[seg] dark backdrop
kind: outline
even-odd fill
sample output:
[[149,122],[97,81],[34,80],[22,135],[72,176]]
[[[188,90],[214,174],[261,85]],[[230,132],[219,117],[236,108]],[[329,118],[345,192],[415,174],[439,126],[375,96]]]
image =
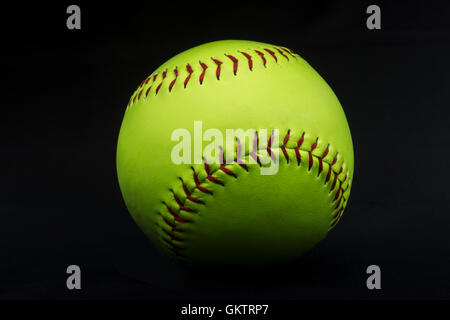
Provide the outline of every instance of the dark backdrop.
[[[223,298],[324,299],[347,298],[450,298],[449,191],[449,116],[450,6],[448,2],[376,1],[382,11],[382,30],[370,31],[365,27],[367,1],[305,1],[243,4],[239,2],[196,5],[114,2],[96,6],[78,0],[82,13],[82,30],[66,30],[66,11],[69,2],[55,5],[33,4],[2,5],[2,84],[0,202],[0,298]],[[328,237],[297,263],[272,270],[189,271],[179,268],[157,254],[130,217],[122,200],[115,173],[115,146],[126,103],[137,85],[169,57],[201,43],[223,39],[246,39],[283,45],[300,54],[326,79],[341,101],[351,128],[355,151],[355,177],[351,197],[343,219]],[[82,267],[82,291],[70,292],[65,287],[65,269],[70,263]],[[382,271],[382,291],[368,291],[365,285],[366,269],[369,264],[378,264]]]

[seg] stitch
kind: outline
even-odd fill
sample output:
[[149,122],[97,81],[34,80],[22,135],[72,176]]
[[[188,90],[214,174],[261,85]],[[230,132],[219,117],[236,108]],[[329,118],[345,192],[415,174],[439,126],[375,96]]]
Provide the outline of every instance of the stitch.
[[[251,150],[258,150],[259,144],[259,138],[258,133],[256,130],[255,135],[253,141],[253,149]],[[255,151],[252,151],[250,154],[250,155],[257,163],[261,168],[262,165],[259,157]]]
[[268,153],[274,163],[276,162],[276,158],[274,154],[273,154],[271,149],[273,141],[273,134],[274,130],[272,128],[271,134],[268,141],[267,150]]
[[186,68],[188,72],[188,75],[185,80],[184,83],[184,88],[186,88],[187,84],[189,81],[193,72],[193,71],[192,67],[188,64],[187,63]]
[[219,160],[221,165],[219,169],[228,175],[233,176],[234,178],[238,178],[237,177],[232,171],[225,167],[225,165],[223,149],[220,145],[219,149],[220,148]]
[[205,75],[206,70],[208,67],[207,65],[200,61],[199,62],[203,70],[202,71],[199,78],[200,84],[200,86],[203,82]]
[[187,199],[193,202],[201,204],[205,204],[203,201],[190,195],[186,197],[188,198]]
[[301,155],[299,151],[300,148],[304,140],[304,137],[305,133],[304,131],[301,137],[297,143],[297,148],[296,146],[295,150],[297,161],[297,165],[300,166],[301,162]]
[[204,204],[204,202],[199,199],[192,196],[190,191],[188,189],[181,177],[178,179],[180,180],[182,184],[183,190],[185,193],[187,197],[187,199],[193,202],[201,204]]
[[239,164],[243,164],[245,163],[241,160],[242,156],[242,147],[240,141],[240,140],[237,136],[236,138],[236,156],[235,161]]
[[174,70],[175,78],[175,79],[171,81],[171,83],[169,85],[169,92],[171,92],[172,88],[174,85],[177,79],[178,75],[178,70],[176,66]]
[[328,155],[329,151],[329,146],[330,146],[328,143],[327,147],[322,156],[321,159],[323,159]]
[[[161,216],[165,223],[171,227],[171,228],[175,228],[176,227],[174,223],[173,223],[163,216],[161,214]],[[158,214],[160,214],[159,211]]]
[[329,193],[331,193],[334,189],[336,185],[337,179],[337,175],[335,175],[333,181],[331,188]]
[[288,62],[289,60],[288,56],[287,56],[283,53],[284,52],[279,49],[279,48],[275,48],[281,55],[287,59]]
[[153,82],[155,82],[157,77],[159,73],[156,73],[153,77]]
[[233,63],[233,74],[236,76],[238,68],[238,59],[235,57],[234,56],[225,54],[225,56],[227,56]]
[[285,137],[284,136],[283,145],[282,144],[281,149],[286,159],[288,165],[290,160],[286,148],[287,143],[290,137],[290,129],[289,129]]
[[151,75],[148,77],[147,78],[145,81],[145,84],[149,84],[148,83],[151,78]]
[[[336,209],[339,207],[340,203],[340,201],[342,201],[343,196],[345,192],[347,189],[347,187],[345,190],[341,188],[341,185],[340,187],[340,191],[341,191],[340,195],[340,199],[337,206],[336,205]],[[341,184],[343,183],[341,182],[340,182]]]
[[344,190],[343,193],[347,193],[345,192],[349,189],[350,183],[349,181],[347,184],[347,186]]
[[337,210],[335,214],[334,213],[333,218],[335,218],[340,214],[343,209],[342,207],[341,209]]
[[169,190],[171,191],[173,195],[175,200],[179,206],[179,210],[181,211],[181,210],[189,212],[196,212],[195,210],[185,206],[182,201],[178,198],[173,190]]
[[327,184],[331,176],[332,167],[330,164],[328,171],[325,181],[325,185]]
[[275,54],[272,50],[264,48],[266,49],[263,49],[267,52],[274,58],[275,62],[278,62],[278,60]]
[[186,195],[190,195],[191,194],[188,189],[183,180],[181,177],[177,178],[181,181],[183,189],[186,194]]
[[167,73],[167,69],[163,72],[162,77],[162,79],[160,83],[157,87],[155,91],[155,95],[157,95],[161,87],[163,82],[166,77]]
[[232,171],[225,167],[226,166],[222,164],[220,167],[220,170],[227,174],[228,175],[233,176],[234,178],[238,178],[237,177]]
[[253,68],[253,63],[251,55],[247,54],[246,52],[238,51],[239,52],[244,55],[247,59],[248,61],[248,65],[251,72]]
[[193,175],[194,181],[196,185],[195,188],[199,190],[204,193],[212,195],[214,194],[209,190],[204,187],[201,186],[199,181],[198,176],[193,167],[190,168],[193,170]]
[[260,51],[256,50],[255,51],[261,58],[263,62],[264,67],[266,67],[266,60],[264,56],[264,53]]
[[282,47],[281,49],[289,54],[296,59],[296,56],[287,49]]
[[328,153],[329,151],[329,144],[328,144],[326,149],[323,154],[319,159],[318,157],[319,163],[319,168],[317,177],[319,177],[321,172],[322,172],[323,168],[323,160]]
[[181,242],[185,240],[183,240],[177,237],[171,232],[170,232],[165,229],[163,229],[163,233],[164,232],[169,236],[171,240],[178,241],[179,241]]
[[341,200],[342,202],[342,198],[340,198],[335,208],[336,210],[340,205]]
[[343,182],[339,181],[339,186],[335,196],[334,201],[338,199],[341,189],[342,185],[342,183]]
[[320,175],[323,170],[323,162],[322,158],[318,158],[319,166],[317,177],[318,179]]
[[152,85],[150,85],[146,91],[145,96],[146,97],[147,97],[149,92],[152,87]]
[[333,165],[336,164],[338,157],[339,154],[338,151],[333,159],[331,166],[335,166]]
[[224,183],[215,177],[214,178],[211,174],[210,168],[205,158],[203,158],[205,170],[207,174],[207,179],[212,182],[216,184],[224,186]]
[[137,95],[138,94],[135,94],[133,99],[133,103],[135,103],[135,102]]
[[266,149],[270,157],[272,153],[271,148],[273,140],[273,131],[272,129],[271,134],[269,137],[268,142]]
[[221,80],[220,79],[221,66],[223,62],[220,61],[216,59],[212,58],[211,58],[214,63],[216,63],[217,67],[216,72],[216,76],[217,80]]
[[242,147],[240,143],[240,141],[238,137],[236,137],[236,153],[235,162],[239,164],[244,170],[248,172],[248,168],[244,161],[241,160],[242,152]]
[[318,137],[315,142],[311,145],[311,148],[309,152],[308,151],[309,157],[309,169],[308,169],[310,172],[313,164],[313,160],[312,151],[317,147],[318,143]]
[[345,182],[347,178],[348,172],[349,171],[347,171],[344,178],[342,182]]
[[344,202],[342,202],[344,198],[343,196],[344,194],[342,191],[338,202],[336,206],[335,205],[335,209],[337,209],[342,205],[340,204]]
[[164,241],[168,244],[174,249],[173,251],[176,256],[179,257],[183,258],[184,257],[179,251],[183,250],[183,248],[164,238],[163,237],[163,241]]
[[177,213],[176,213],[163,201],[162,203],[164,204],[169,213],[173,216],[176,221],[181,221],[176,219],[180,219],[184,220],[183,218],[179,217]]

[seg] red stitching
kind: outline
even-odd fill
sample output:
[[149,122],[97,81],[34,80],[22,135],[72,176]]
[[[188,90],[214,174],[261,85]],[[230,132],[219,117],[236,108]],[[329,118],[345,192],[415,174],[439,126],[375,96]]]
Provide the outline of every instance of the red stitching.
[[146,97],[147,97],[150,90],[152,86],[151,84],[146,91],[145,96]]
[[205,203],[201,200],[197,198],[192,196],[191,193],[187,187],[182,179],[183,178],[179,178],[182,184],[183,190],[187,197],[187,199],[193,202],[201,204],[203,204]]
[[194,181],[196,185],[195,187],[202,192],[205,193],[212,195],[213,193],[209,190],[201,186],[199,181],[198,176],[193,167],[190,168],[193,170],[193,175]]
[[[339,185],[332,202],[336,202],[335,208],[336,212],[333,217],[330,229],[336,225],[342,215],[345,205],[346,199],[344,195],[350,187],[350,182],[348,182],[344,190],[343,186],[348,176],[348,170],[343,180],[337,178],[342,174],[344,164],[343,162],[338,172],[333,171],[332,167],[337,162],[338,154],[337,152],[331,164],[329,164],[329,168],[325,184],[329,181],[332,171],[334,172],[334,177],[332,185],[329,192],[330,194],[335,188],[338,181]],[[191,222],[190,220],[179,216],[179,212],[184,211],[194,213],[198,212],[186,205],[186,200],[199,204],[206,205],[205,202],[196,197],[192,196],[192,193],[184,182],[182,178],[178,178],[180,179],[185,197],[184,201],[175,194],[173,190],[169,190],[172,192],[174,199],[178,206],[178,214],[163,201],[169,213],[173,216],[175,221],[181,223],[186,223]],[[206,174],[205,180],[224,186],[224,183],[212,175],[216,172],[221,171],[228,175],[238,178],[235,173],[226,167],[223,149],[220,147],[220,167],[213,172],[210,167],[205,158],[203,158],[204,167]],[[180,226],[163,217],[163,221],[170,227],[171,231],[163,230],[171,240],[164,239],[168,244],[172,246],[174,252],[177,256],[181,256],[179,251],[183,249],[171,241],[178,241],[182,242],[183,240],[173,232],[185,232]],[[312,161],[311,157],[317,157],[320,164],[329,153],[330,144],[328,144],[321,157],[312,154],[313,150],[317,149],[319,138],[317,138],[308,151],[309,157],[309,171],[312,166]],[[211,191],[200,185],[199,178],[194,168],[191,167],[195,184],[195,188],[206,194],[214,195]],[[297,161],[298,167],[301,163],[300,148],[304,141],[305,132],[303,132],[294,149],[296,153]],[[291,136],[291,130],[289,129],[283,140],[281,148],[285,157],[289,164],[289,156],[286,149],[287,144]],[[268,140],[267,150],[269,154],[273,154],[271,150],[274,136],[272,129],[272,133]],[[259,136],[256,130],[253,142],[253,150],[258,150],[259,142]],[[238,137],[236,149],[237,154],[236,159],[238,159],[242,148]],[[256,151],[253,151],[249,154],[256,159],[259,165],[261,165]],[[242,168],[247,170],[245,164]]]
[[283,145],[282,144],[281,149],[285,157],[288,164],[289,164],[289,156],[287,152],[286,147],[288,141],[290,137],[290,129],[289,129],[285,137],[284,136]]
[[339,175],[335,174],[332,185],[330,191],[330,193],[333,191],[336,185],[337,177]]
[[281,49],[292,56],[292,57],[296,58],[296,56],[291,52],[287,49],[282,47]]
[[212,182],[216,184],[218,184],[224,186],[224,183],[217,178],[211,175],[211,172],[208,163],[207,164],[206,159],[202,159],[204,160],[204,164],[205,170],[207,174],[207,179]]
[[167,72],[167,70],[165,70],[162,75],[162,79],[160,83],[157,87],[155,91],[155,95],[158,94],[159,91],[165,78],[166,78]]
[[325,181],[325,183],[326,185],[329,180],[331,176],[332,167],[330,164],[329,168]]
[[238,51],[242,54],[247,58],[250,71],[252,71],[253,67],[253,63],[252,58],[250,55],[245,52],[240,51]]
[[252,152],[250,152],[250,156],[256,161],[259,166],[262,166],[260,159],[258,155],[254,150],[258,150],[259,142],[259,138],[258,133],[256,130],[255,135],[253,141],[253,145]]
[[202,71],[199,77],[200,84],[202,84],[204,79],[206,70],[209,67],[206,64],[200,61],[199,62],[203,70]]
[[289,60],[289,59],[283,52],[283,51],[278,48],[275,48],[279,53],[287,59],[288,62]]
[[236,163],[238,163],[244,170],[248,171],[248,168],[246,164],[245,165],[245,161],[241,160],[242,154],[242,147],[239,138],[237,138],[236,151],[236,158],[234,159]]
[[300,165],[301,163],[301,155],[299,151],[300,148],[304,140],[304,137],[305,133],[304,131],[301,137],[297,143],[297,148],[296,146],[295,150],[297,161],[297,165]]
[[331,165],[333,166],[337,161],[338,157],[338,153],[336,153],[335,157],[334,157]]
[[175,200],[179,206],[179,210],[190,212],[196,212],[195,210],[185,206],[183,202],[177,197],[173,190],[171,190]]
[[273,162],[276,162],[276,158],[274,154],[273,154],[271,149],[273,141],[273,129],[269,138],[267,147],[267,151]]
[[339,181],[339,186],[336,193],[335,197],[333,201],[337,200],[339,196],[342,186],[342,182]]
[[274,58],[275,62],[278,62],[278,60],[275,54],[272,50],[268,49],[263,49],[267,52]]
[[325,158],[329,151],[329,144],[328,144],[326,149],[323,154],[319,159],[318,157],[319,162],[319,166],[318,175],[319,176],[323,169],[323,159]]
[[187,84],[189,81],[193,72],[193,71],[192,67],[188,64],[187,63],[186,68],[188,72],[188,75],[185,80],[184,83],[184,88],[186,88]]
[[170,93],[177,79],[178,75],[178,71],[176,67],[175,67],[174,71],[175,77],[175,79],[171,81],[171,83],[169,85],[169,91]]
[[237,178],[237,176],[229,169],[225,167],[225,163],[223,149],[224,148],[220,147],[220,151],[219,158],[220,158],[219,160],[221,165],[219,169],[228,175],[233,176],[235,178]]
[[231,55],[227,55],[225,54],[233,63],[233,73],[236,77],[236,75],[238,68],[238,59],[235,57]]
[[311,148],[309,152],[308,151],[309,155],[309,171],[310,171],[313,165],[313,161],[312,152],[317,146],[318,144],[318,137],[315,142],[311,145]]
[[[143,86],[147,84],[151,81],[153,82],[151,86],[145,90],[145,97],[147,97],[151,88],[158,78],[159,72],[149,76],[139,84],[129,101],[127,105],[128,106],[140,99],[143,92]],[[270,54],[274,58],[275,62],[279,62],[275,52],[267,48],[261,50],[254,50],[260,57],[263,63],[264,67],[266,67],[267,61],[263,52],[264,51]],[[281,47],[274,47],[275,51],[286,58],[289,62],[289,57],[284,52],[296,58],[292,50]],[[233,74],[237,75],[239,61],[236,56],[229,54],[223,54],[226,56],[233,62]],[[188,73],[184,81],[184,87],[185,89],[191,78],[194,69],[188,64],[185,65]],[[223,62],[217,59],[211,58],[217,66],[216,73],[216,78],[220,81],[221,70]],[[253,60],[251,55],[245,52],[238,50],[248,61],[248,67],[251,72],[253,69]],[[202,71],[199,77],[200,84],[203,83],[208,65],[200,61],[199,62],[202,68]],[[175,78],[170,83],[168,87],[168,91],[171,92],[178,78],[178,67],[174,68]],[[167,75],[167,69],[162,72],[162,79],[155,89],[155,95],[157,95]],[[139,93],[139,89],[142,89]]]
[[216,70],[216,74],[217,80],[221,80],[220,79],[221,66],[223,62],[220,61],[216,59],[212,58],[211,58],[214,63],[216,63],[217,67]]
[[266,67],[266,62],[267,62],[264,56],[264,53],[260,51],[256,50],[255,51],[261,58],[263,62],[264,67]]

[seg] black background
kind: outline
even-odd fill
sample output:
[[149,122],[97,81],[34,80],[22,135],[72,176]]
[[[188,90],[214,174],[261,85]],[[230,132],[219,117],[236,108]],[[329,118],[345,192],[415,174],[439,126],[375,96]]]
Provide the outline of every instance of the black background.
[[[450,228],[448,183],[449,127],[450,6],[448,2],[306,1],[243,4],[239,2],[195,4],[110,2],[95,6],[78,0],[81,10],[82,30],[67,30],[66,23],[68,2],[54,5],[37,3],[2,6],[2,88],[0,202],[0,298],[13,299],[181,299],[185,298],[276,299],[433,299],[450,298],[450,247],[448,239]],[[349,204],[342,220],[326,239],[296,263],[271,270],[184,270],[158,255],[129,216],[122,200],[115,173],[115,145],[126,104],[136,86],[164,61],[181,51],[202,43],[221,39],[246,39],[286,46],[301,55],[326,79],[341,101],[351,128],[355,152],[355,177]],[[80,265],[83,277],[81,292],[66,290],[66,267],[72,264]],[[372,264],[380,265],[382,272],[382,290],[370,291],[366,288],[366,267]],[[373,3],[380,5],[382,12],[382,30],[366,29],[366,7]]]

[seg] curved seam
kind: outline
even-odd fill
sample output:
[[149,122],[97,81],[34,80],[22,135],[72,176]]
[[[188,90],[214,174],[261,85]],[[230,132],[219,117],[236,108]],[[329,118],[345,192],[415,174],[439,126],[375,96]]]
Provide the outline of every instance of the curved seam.
[[[329,165],[329,172],[333,172],[335,179],[326,181],[325,186],[329,183],[333,183],[329,192],[329,195],[336,187],[338,181],[339,183],[338,189],[332,202],[337,204],[332,211],[330,223],[329,231],[337,224],[342,216],[343,211],[346,206],[347,199],[344,195],[350,190],[351,179],[348,175],[348,168],[346,171],[344,178],[340,180],[339,176],[342,175],[344,162],[341,165],[341,169],[337,172],[332,169],[336,162],[329,162],[322,159],[328,154],[328,146],[322,157],[312,154],[312,150],[317,146],[317,141],[312,145],[310,150],[301,149],[300,147],[294,148],[286,146],[290,132],[288,132],[281,147],[276,147],[271,149],[279,149],[298,150],[307,153],[312,157],[324,162]],[[167,204],[163,202],[170,214],[174,216],[174,220],[180,223],[191,222],[179,216],[180,211],[184,211],[192,213],[198,213],[186,204],[187,200],[200,204],[205,205],[207,204],[190,195],[198,188],[201,192],[212,194],[211,191],[201,186],[201,184],[207,181],[225,186],[225,184],[212,175],[222,170],[225,174],[232,175],[237,178],[226,166],[234,166],[238,165],[245,169],[247,165],[236,162],[229,164],[223,164],[218,168],[214,170],[210,171],[208,165],[205,161],[204,163],[207,176],[199,180],[196,171],[191,167],[193,171],[195,186],[192,190],[189,190],[180,177],[180,179],[186,196],[184,200],[179,199],[171,189],[179,208],[174,210]],[[182,253],[183,248],[177,245],[172,241],[183,241],[183,239],[175,235],[174,232],[183,232],[176,223],[172,223],[163,217],[160,211],[158,213],[171,230],[170,232],[160,226],[161,230],[169,236],[170,242],[162,237],[162,240],[169,244],[177,259],[184,257]],[[288,164],[290,161],[288,156],[283,152]],[[342,186],[347,182],[347,186],[344,190]],[[252,154],[246,154],[245,157],[250,157]],[[319,177],[321,172],[319,172],[317,178]],[[264,150],[263,148],[256,151]],[[300,140],[304,137],[304,133]]]
[[[267,48],[249,48],[245,50],[236,50],[240,53],[248,60],[248,69],[253,72],[253,62],[252,58],[255,56],[249,54],[248,51],[253,51],[261,60],[265,68],[267,68],[267,58],[265,57],[265,53],[271,57],[273,62],[279,65],[280,61],[289,62],[291,61],[284,52],[290,55],[296,60],[298,58],[292,50],[282,47],[273,47],[274,51]],[[162,79],[156,87],[154,96],[157,96],[164,82],[167,77],[168,69],[165,69],[163,72],[157,71],[143,80],[132,95],[126,107],[128,107],[142,99],[146,99],[149,98],[149,94],[160,73],[162,75]],[[224,53],[225,56],[229,58],[226,63],[212,57],[211,59],[216,67],[216,77],[219,81],[222,70],[221,65],[225,63],[228,65],[232,62],[233,74],[236,76],[238,72],[239,59],[235,56],[230,54]],[[189,82],[192,81],[193,70],[191,64],[187,63],[185,65],[188,74],[184,80],[184,88],[186,89]],[[206,70],[209,66],[205,63],[199,60],[199,65],[201,66],[202,70],[198,78],[200,86],[204,81]],[[171,93],[179,74],[178,67],[176,65],[172,71],[175,77],[171,81],[168,87],[168,92]],[[152,80],[148,88],[144,91],[146,85],[148,85],[150,80]],[[277,58],[277,54],[281,55],[282,59]]]

